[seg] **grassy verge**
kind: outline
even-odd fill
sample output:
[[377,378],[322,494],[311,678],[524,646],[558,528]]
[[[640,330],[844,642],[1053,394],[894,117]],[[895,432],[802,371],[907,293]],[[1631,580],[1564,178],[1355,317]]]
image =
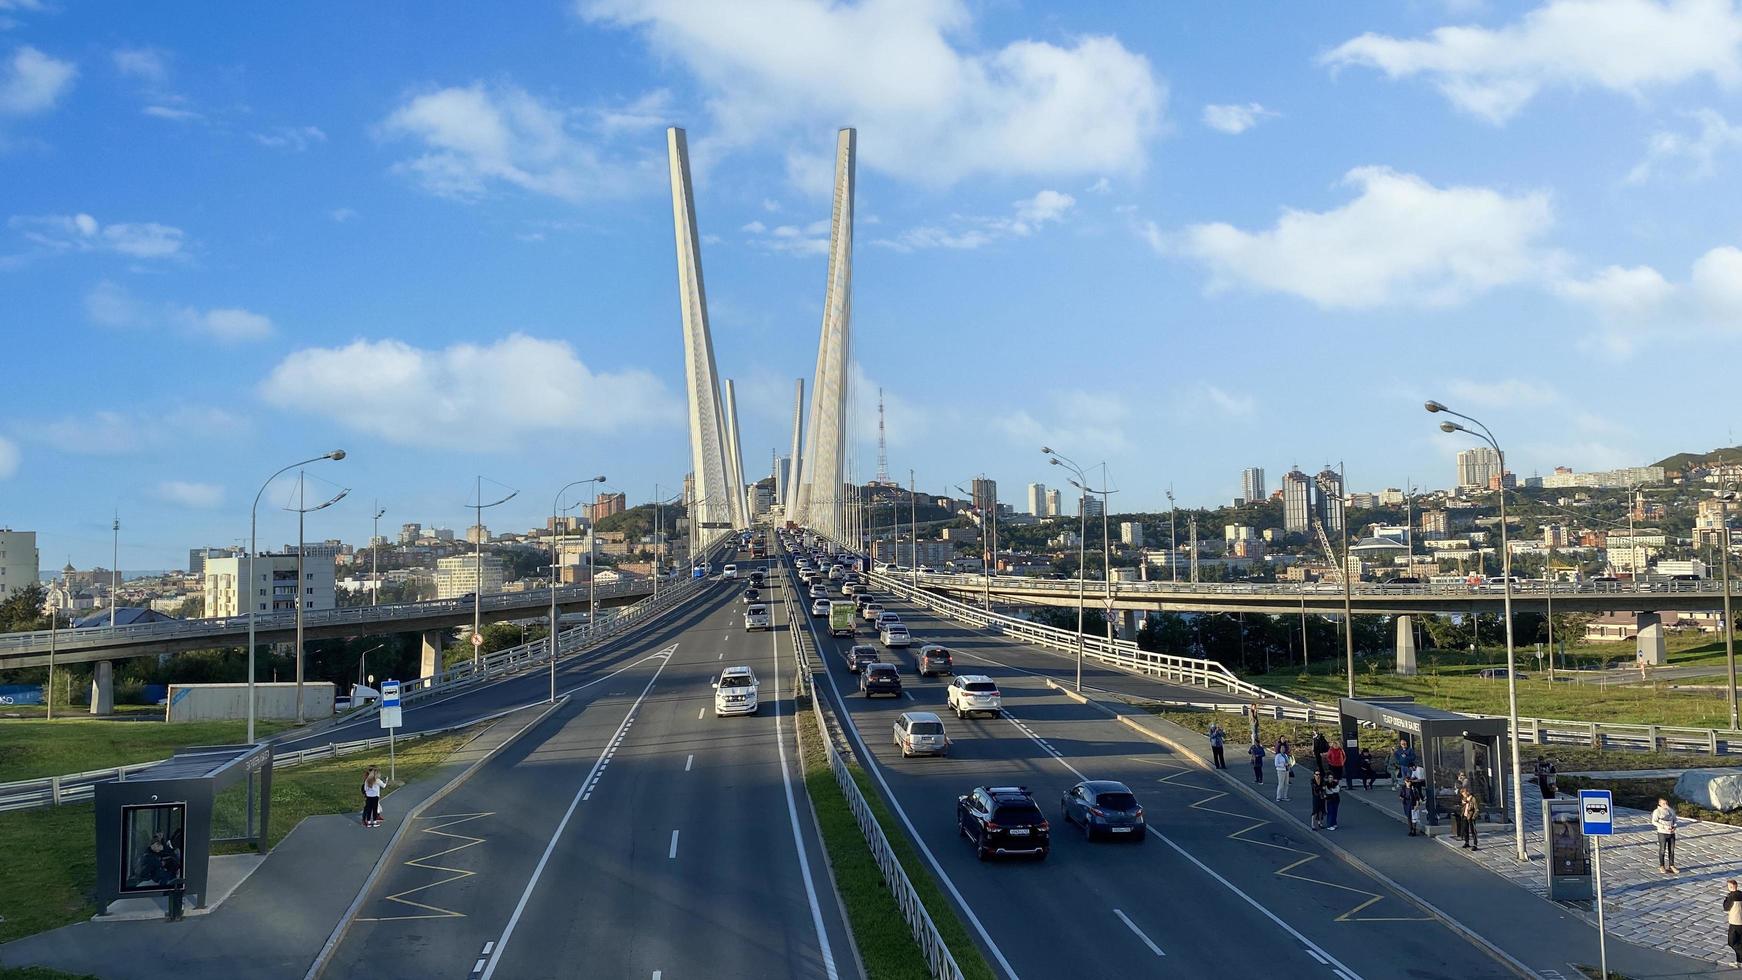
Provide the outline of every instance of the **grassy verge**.
[[0,966],[0,980],[101,980],[93,975],[77,975],[40,967],[8,967]]
[[[813,714],[804,710],[797,715],[797,727],[800,733],[806,786],[816,812],[837,884],[867,975],[874,980],[920,980],[931,976],[921,951],[912,937],[829,767]],[[898,826],[870,785],[866,774],[854,767],[854,776],[908,875],[966,978],[992,980],[993,973],[912,844]]]
[[1659,798],[1668,798],[1679,815],[1709,822],[1742,826],[1742,812],[1726,812],[1713,810],[1674,795],[1674,778],[1607,780],[1570,776],[1557,779],[1562,792],[1573,793],[1580,789],[1606,789],[1612,792],[1615,805],[1649,812],[1655,808]]
[[[1742,766],[1742,756],[1714,756],[1702,754],[1668,753],[1594,749],[1584,746],[1564,745],[1542,746],[1522,745],[1522,755],[1527,771],[1539,754],[1553,761],[1558,771],[1632,771],[1636,770],[1735,767]],[[1227,752],[1230,766],[1245,763],[1247,720],[1235,714],[1178,708],[1150,708],[1152,712],[1193,731],[1205,734],[1212,722],[1218,721],[1229,734]],[[1278,737],[1287,736],[1296,747],[1309,744],[1313,729],[1301,722],[1260,719],[1260,733],[1267,751]],[[1392,733],[1363,728],[1359,736],[1361,745],[1378,757],[1381,752],[1389,752],[1396,744]]]
[[[93,805],[82,804],[37,810],[0,813],[0,837],[14,856],[0,881],[0,943],[84,919],[97,912],[92,899],[96,874]],[[359,810],[360,772],[369,764],[388,765],[384,749],[378,757],[361,753],[275,772],[273,782],[271,844],[276,845],[306,816]],[[471,737],[468,732],[408,742],[398,753],[397,772],[401,782],[389,788],[389,795],[404,782],[425,774]],[[216,833],[240,832],[243,797],[231,789],[220,795],[213,821]],[[247,849],[236,845],[219,845],[214,853]]]
[[[0,782],[55,776],[157,760],[171,755],[176,748],[191,745],[233,744],[246,740],[246,721],[219,721],[170,724],[160,721],[121,721],[98,719],[87,716],[41,720],[0,720]],[[285,723],[259,721],[256,734],[270,734],[287,727]]]

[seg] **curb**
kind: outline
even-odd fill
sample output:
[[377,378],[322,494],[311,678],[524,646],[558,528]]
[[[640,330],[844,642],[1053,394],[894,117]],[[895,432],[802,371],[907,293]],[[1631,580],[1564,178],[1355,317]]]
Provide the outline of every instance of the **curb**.
[[365,899],[385,871],[389,859],[408,832],[412,824],[422,813],[442,800],[484,765],[568,700],[566,695],[546,707],[525,725],[457,774],[438,790],[409,811],[395,831],[371,871],[305,974],[305,980],[316,980],[327,968]]
[[[1540,975],[1518,959],[1404,887],[1340,845],[1324,837],[1316,837],[1330,852],[1355,869],[1386,885],[1403,898],[1440,922],[1519,976],[1531,980],[1536,980]],[[1296,826],[1300,820],[1238,779],[1209,765],[1199,753],[1166,734],[1151,729],[1047,678],[1047,685],[1072,700],[1097,708],[1118,722],[1180,754],[1201,769],[1218,777],[1241,792],[1244,796]]]

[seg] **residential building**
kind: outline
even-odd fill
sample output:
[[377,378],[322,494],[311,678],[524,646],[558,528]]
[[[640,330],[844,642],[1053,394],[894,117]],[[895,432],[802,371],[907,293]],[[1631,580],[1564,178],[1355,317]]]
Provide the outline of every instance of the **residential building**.
[[1419,529],[1425,535],[1445,535],[1450,533],[1452,523],[1450,514],[1444,510],[1422,511],[1419,521]]
[[1407,503],[1407,496],[1403,490],[1398,488],[1385,488],[1378,496],[1378,502],[1380,506],[1391,507],[1401,507]]
[[585,518],[579,515],[552,516],[546,519],[546,534],[562,536],[584,533],[590,526],[590,522]]
[[1104,511],[1102,498],[1096,495],[1085,493],[1079,497],[1079,515],[1088,518],[1100,518]]
[[1366,492],[1354,492],[1349,495],[1349,508],[1354,509],[1377,509],[1380,505],[1380,498],[1378,494]]
[[974,508],[983,515],[996,513],[998,496],[996,484],[994,480],[983,478],[976,478],[970,484]]
[[1046,517],[1063,517],[1061,491],[1053,489],[1046,492]]
[[1047,487],[1041,483],[1032,483],[1027,486],[1027,499],[1029,512],[1038,517],[1048,516],[1046,505]]
[[1296,468],[1286,473],[1283,479],[1284,509],[1284,527],[1288,533],[1310,533],[1312,498],[1311,482],[1305,473]]
[[451,543],[455,541],[455,534],[453,530],[449,528],[432,528],[428,533],[432,536],[435,541],[439,543]]
[[465,533],[466,543],[476,545],[490,542],[490,535],[487,526],[475,524],[468,527]]
[[206,560],[213,557],[231,557],[242,553],[243,549],[235,546],[223,547],[209,547],[191,548],[189,554],[188,571],[190,575],[198,576],[203,574]]
[[1328,467],[1319,473],[1315,479],[1316,491],[1314,509],[1315,515],[1321,523],[1327,535],[1334,537],[1341,536],[1344,532],[1345,507],[1343,499],[1344,489],[1341,473]]
[[438,559],[436,573],[437,598],[456,598],[471,593],[487,595],[501,592],[506,578],[504,566],[500,559],[487,556],[482,559],[482,587],[479,583],[479,559],[474,555],[457,555]]
[[1265,541],[1257,539],[1248,538],[1234,541],[1227,552],[1230,556],[1249,559],[1260,559],[1264,557],[1267,551]]
[[1250,467],[1243,470],[1241,476],[1241,498],[1247,502],[1257,502],[1263,500],[1266,492],[1265,485],[1265,474],[1263,469],[1259,467]]
[[1501,473],[1501,462],[1499,454],[1491,447],[1482,446],[1459,451],[1456,456],[1457,472],[1457,486],[1461,488],[1488,488],[1492,479]]
[[1659,560],[1652,570],[1661,575],[1682,577],[1687,576],[1703,579],[1707,576],[1707,569],[1705,563],[1697,559],[1688,559],[1684,560]]
[[626,497],[624,493],[601,493],[597,495],[595,503],[589,507],[589,517],[595,522],[616,514],[621,513],[626,509]]
[[1517,480],[1515,474],[1510,470],[1490,476],[1487,486],[1489,490],[1512,490],[1517,488]]
[[1664,485],[1666,478],[1665,468],[1659,466],[1647,466],[1581,473],[1576,473],[1565,467],[1557,467],[1553,474],[1543,478],[1543,487],[1548,488],[1582,487],[1603,488],[1627,488],[1645,485]]
[[1130,547],[1142,547],[1145,542],[1145,533],[1144,524],[1137,522],[1121,522],[1120,527],[1120,540],[1123,545]]
[[[334,564],[330,556],[304,555],[301,560],[302,578],[298,580],[298,556],[293,553],[266,553],[255,556],[252,561],[245,555],[208,558],[205,563],[204,582],[204,604],[206,617],[222,617],[246,614],[251,600],[256,613],[294,611],[300,602],[305,610],[332,609],[335,605]],[[252,588],[246,582],[251,566],[254,576]]]
[[1224,539],[1226,544],[1231,546],[1240,541],[1253,539],[1256,535],[1254,528],[1247,525],[1230,524],[1224,526]]
[[1572,540],[1567,526],[1560,524],[1546,524],[1542,526],[1543,538],[1543,545],[1548,548],[1563,548],[1569,546]]
[[38,583],[40,574],[39,557],[35,531],[16,531],[0,527],[0,601],[14,593]]
[[423,531],[421,523],[403,523],[398,536],[398,544],[407,546],[415,544],[422,535]]
[[964,543],[971,544],[978,543],[980,539],[980,534],[977,528],[967,527],[968,528],[956,527],[954,528],[945,528],[940,532],[943,539],[956,543]]
[[[301,551],[305,558],[319,559],[333,561],[346,551],[346,547],[340,539],[328,539],[320,542],[304,542]],[[281,550],[282,554],[294,555],[298,553],[298,546],[294,544],[286,544]],[[237,549],[236,554],[244,553],[242,549]]]

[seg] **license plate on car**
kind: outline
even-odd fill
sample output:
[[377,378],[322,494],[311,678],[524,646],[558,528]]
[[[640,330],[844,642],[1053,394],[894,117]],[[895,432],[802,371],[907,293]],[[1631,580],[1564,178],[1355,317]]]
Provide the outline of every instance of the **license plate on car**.
[[1110,828],[1113,833],[1129,833],[1132,829],[1129,827],[1114,827]]
[[1026,836],[1031,832],[1026,828],[1013,828],[1008,832],[1013,836]]

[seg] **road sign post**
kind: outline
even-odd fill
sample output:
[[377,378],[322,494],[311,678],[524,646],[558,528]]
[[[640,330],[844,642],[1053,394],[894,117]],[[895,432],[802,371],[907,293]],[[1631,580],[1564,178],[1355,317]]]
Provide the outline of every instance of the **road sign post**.
[[1592,839],[1595,892],[1600,958],[1600,977],[1607,978],[1606,941],[1604,926],[1600,839],[1613,834],[1613,808],[1611,790],[1579,790],[1581,823],[1584,833]]
[[380,685],[381,705],[379,711],[379,722],[381,727],[389,731],[390,745],[390,783],[396,779],[396,729],[402,725],[400,682],[389,680]]

